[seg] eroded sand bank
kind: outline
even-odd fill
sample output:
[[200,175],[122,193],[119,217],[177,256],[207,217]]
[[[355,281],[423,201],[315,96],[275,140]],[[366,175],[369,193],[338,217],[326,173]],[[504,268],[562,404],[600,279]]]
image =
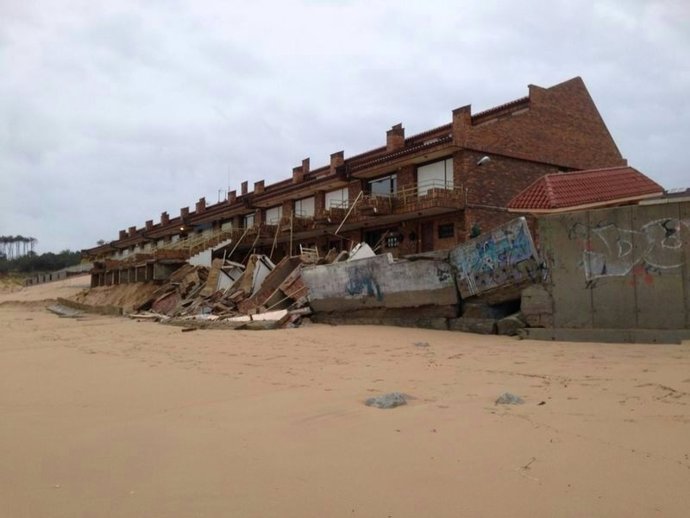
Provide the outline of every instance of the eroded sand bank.
[[[361,516],[383,517],[534,516],[686,516],[690,507],[690,346],[547,343],[419,329],[314,326],[278,331],[198,331],[183,334],[179,328],[112,317],[58,318],[35,304],[0,305],[0,508],[3,516],[20,517]],[[396,390],[415,396],[409,405],[381,411],[362,404],[368,396]],[[505,390],[523,396],[525,405],[506,407],[492,403]],[[20,292],[26,301],[52,298],[49,285]]]

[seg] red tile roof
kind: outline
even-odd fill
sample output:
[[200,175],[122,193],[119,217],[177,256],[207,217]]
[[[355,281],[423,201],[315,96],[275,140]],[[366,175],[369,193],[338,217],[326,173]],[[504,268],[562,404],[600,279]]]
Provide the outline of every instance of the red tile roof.
[[658,184],[632,167],[622,166],[609,168],[550,174],[543,176],[517,195],[508,203],[507,208],[512,211],[535,212],[555,212],[568,209],[600,206],[627,201],[633,201],[656,196],[663,194],[663,188]]

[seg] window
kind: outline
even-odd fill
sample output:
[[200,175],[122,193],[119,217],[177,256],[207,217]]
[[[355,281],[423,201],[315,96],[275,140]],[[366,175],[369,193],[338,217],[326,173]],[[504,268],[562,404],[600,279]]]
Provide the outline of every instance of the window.
[[450,223],[446,224],[442,224],[438,225],[438,238],[441,239],[448,238],[452,238],[455,236],[454,227],[454,223]]
[[397,189],[397,174],[393,174],[387,176],[375,179],[368,182],[368,192],[373,195],[388,196],[395,194]]
[[441,189],[453,189],[453,158],[443,160],[425,165],[417,168],[417,173],[418,195],[421,196],[427,194],[428,190],[436,188]]
[[307,218],[314,217],[315,209],[315,197],[310,197],[294,201],[294,213],[296,217]]
[[266,223],[269,225],[278,225],[282,217],[282,204],[277,206],[266,209],[265,214]]
[[255,222],[255,215],[256,214],[253,213],[246,215],[244,217],[244,228],[250,228],[254,226]]
[[325,197],[325,207],[327,210],[333,208],[347,208],[349,205],[349,195],[348,188],[344,186],[344,188],[328,192],[326,192]]

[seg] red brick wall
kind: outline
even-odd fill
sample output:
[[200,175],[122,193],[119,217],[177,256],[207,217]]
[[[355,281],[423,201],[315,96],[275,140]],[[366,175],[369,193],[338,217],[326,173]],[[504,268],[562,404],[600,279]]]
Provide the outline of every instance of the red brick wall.
[[488,154],[492,160],[480,166],[475,165],[486,154],[467,150],[456,154],[455,162],[455,178],[456,184],[466,190],[467,204],[478,204],[504,207],[513,197],[539,178],[546,174],[558,172],[558,168],[554,166]]
[[577,77],[550,88],[530,87],[529,109],[522,113],[507,115],[494,122],[467,128],[466,147],[554,164],[580,169],[596,168],[622,165],[626,163],[606,127],[581,78]]
[[473,225],[478,224],[482,234],[520,216],[506,211],[488,209],[474,208],[468,208],[465,212],[466,224],[465,235],[465,239],[469,239],[469,234]]

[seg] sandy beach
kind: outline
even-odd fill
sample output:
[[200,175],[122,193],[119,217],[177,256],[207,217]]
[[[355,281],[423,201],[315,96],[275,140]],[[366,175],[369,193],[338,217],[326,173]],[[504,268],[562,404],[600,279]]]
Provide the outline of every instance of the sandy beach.
[[[177,327],[113,317],[60,318],[46,311],[42,300],[75,293],[85,282],[83,277],[0,295],[0,515],[10,517],[433,517],[556,517],[686,517],[690,508],[690,346],[589,344],[525,341],[502,337],[392,327],[312,325],[277,331],[198,330],[184,333]],[[413,396],[407,405],[386,411],[363,405],[365,398],[394,390]],[[495,405],[496,398],[506,390],[524,397],[524,405]]]

